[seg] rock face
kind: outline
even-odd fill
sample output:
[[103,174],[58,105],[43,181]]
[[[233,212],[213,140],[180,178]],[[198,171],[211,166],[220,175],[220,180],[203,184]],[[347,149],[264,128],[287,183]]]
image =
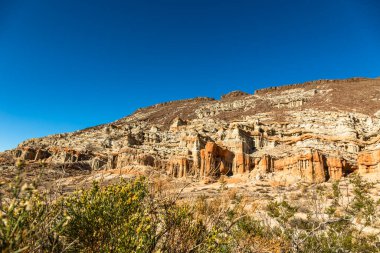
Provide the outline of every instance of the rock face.
[[207,142],[204,149],[202,149],[200,153],[201,155],[201,162],[199,176],[202,177],[214,176],[227,175],[232,175],[232,170],[234,158],[234,154],[230,151],[219,146],[213,142]]
[[299,176],[309,182],[324,182],[326,179],[326,175],[324,158],[320,152],[311,150],[308,150],[304,153],[298,154],[294,156],[282,158],[283,159],[274,160],[273,170],[274,172],[281,171],[288,171],[290,174]]
[[364,152],[359,154],[358,159],[358,169],[359,173],[365,173],[376,172],[380,172],[380,148],[379,150],[375,150],[370,152]]
[[93,170],[148,167],[176,177],[193,177],[199,179],[224,175],[231,176],[239,174],[248,175],[254,174],[283,173],[297,177],[308,182],[323,182],[327,180],[338,180],[343,176],[353,172],[364,173],[380,172],[380,79],[353,78],[345,80],[322,80],[300,84],[283,86],[259,90],[252,95],[239,91],[235,91],[223,96],[220,101],[209,98],[198,98],[164,103],[140,109],[133,114],[112,123],[98,126],[71,133],[55,135],[23,142],[14,150],[6,152],[16,159],[32,162],[41,161],[54,164],[65,163],[87,163]]

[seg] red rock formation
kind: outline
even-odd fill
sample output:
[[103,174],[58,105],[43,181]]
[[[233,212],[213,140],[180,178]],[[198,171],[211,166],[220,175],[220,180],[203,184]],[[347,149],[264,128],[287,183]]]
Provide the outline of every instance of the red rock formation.
[[358,173],[361,174],[375,172],[380,172],[380,150],[374,150],[376,151],[369,152],[365,152],[359,153],[357,162],[358,166]]
[[201,150],[201,163],[199,177],[215,176],[219,176],[220,174],[227,175],[232,173],[232,166],[234,155],[231,151],[222,148],[213,142],[207,142],[205,148]]
[[173,158],[175,159],[171,159],[169,163],[169,174],[173,176],[174,177],[186,177],[189,172],[189,163],[187,159],[185,158]]
[[318,151],[314,151],[310,160],[310,156],[308,154],[305,158],[306,161],[310,161],[308,165],[307,169],[305,170],[306,178],[307,178],[309,182],[313,182],[318,183],[325,182],[327,177],[324,169],[323,158],[322,153],[321,155]]
[[327,162],[329,176],[331,180],[340,180],[344,174],[347,170],[348,165],[346,161],[338,157],[327,157],[326,160],[326,164]]
[[257,167],[259,171],[263,173],[267,173],[270,172],[273,167],[273,161],[269,155],[264,155],[261,159],[257,159],[255,162],[255,167]]
[[254,162],[252,157],[251,157],[247,154],[241,153],[239,153],[235,155],[235,160],[236,168],[234,172],[234,173],[241,174],[251,171],[254,166]]
[[326,177],[323,160],[323,156],[317,151],[311,151],[311,150],[306,153],[288,157],[282,158],[274,161],[274,172],[279,171],[289,171],[290,174],[304,178],[307,182],[318,183],[326,181]]
[[121,168],[125,167],[129,165],[139,165],[150,166],[154,167],[154,166],[158,167],[155,160],[153,156],[144,153],[131,148],[126,148],[128,149],[125,149],[117,155],[117,158],[113,157],[111,158],[116,161],[116,168]]

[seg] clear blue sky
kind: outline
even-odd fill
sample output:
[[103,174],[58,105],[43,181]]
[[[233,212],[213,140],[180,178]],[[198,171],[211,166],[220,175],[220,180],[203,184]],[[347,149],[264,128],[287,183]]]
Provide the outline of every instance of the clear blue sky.
[[12,148],[25,139],[55,133],[71,131],[115,120],[129,114],[138,108],[165,101],[202,96],[219,98],[222,94],[237,89],[252,93],[255,89],[275,85],[307,81],[317,79],[331,79],[357,76],[376,77],[380,75],[380,1],[351,0],[298,0],[227,1],[221,0],[150,0],[119,1],[73,0],[56,1],[52,0],[0,0],[0,150]]

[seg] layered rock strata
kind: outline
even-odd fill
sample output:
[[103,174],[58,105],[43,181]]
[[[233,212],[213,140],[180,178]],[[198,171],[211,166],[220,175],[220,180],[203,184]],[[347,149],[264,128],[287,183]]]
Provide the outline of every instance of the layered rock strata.
[[243,92],[236,91],[223,96],[220,101],[209,98],[199,98],[165,103],[141,109],[131,115],[112,123],[94,127],[71,133],[55,135],[23,142],[14,150],[6,152],[16,159],[32,162],[41,161],[47,163],[87,163],[93,170],[149,167],[166,173],[175,177],[192,177],[200,179],[207,177],[217,178],[222,175],[285,173],[302,179],[309,182],[323,182],[327,180],[337,180],[351,172],[366,173],[380,172],[380,79],[353,78],[345,80],[321,80],[302,84],[277,87],[260,90],[251,95]]

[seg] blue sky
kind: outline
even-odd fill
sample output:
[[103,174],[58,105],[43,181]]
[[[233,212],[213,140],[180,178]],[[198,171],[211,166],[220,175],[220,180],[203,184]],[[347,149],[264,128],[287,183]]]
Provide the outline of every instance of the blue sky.
[[131,113],[138,108],[165,101],[202,96],[218,98],[223,94],[238,89],[251,93],[256,89],[268,86],[301,82],[318,79],[332,79],[358,76],[373,77],[380,76],[380,2],[363,0],[310,1],[306,0],[229,1],[219,0],[145,0],[125,1],[67,0],[63,1],[47,0],[0,0],[0,150],[12,148],[24,139],[62,132],[66,132],[116,120]]

